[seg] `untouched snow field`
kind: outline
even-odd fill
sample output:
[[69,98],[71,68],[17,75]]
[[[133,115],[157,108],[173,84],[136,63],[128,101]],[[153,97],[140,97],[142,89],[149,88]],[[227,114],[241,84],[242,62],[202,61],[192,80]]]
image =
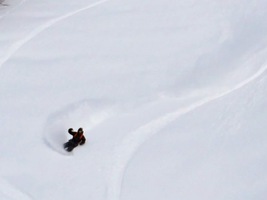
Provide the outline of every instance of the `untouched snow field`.
[[[267,2],[263,0],[250,1],[246,0],[224,1],[196,0],[75,0],[40,1],[28,0],[5,0],[6,6],[0,6],[0,132],[1,136],[0,149],[0,200],[7,200],[217,200],[265,200],[267,196],[267,52]],[[71,153],[66,153],[62,148],[62,144],[70,138],[66,130],[71,127],[77,129],[83,126],[87,140],[85,145],[77,148]]]

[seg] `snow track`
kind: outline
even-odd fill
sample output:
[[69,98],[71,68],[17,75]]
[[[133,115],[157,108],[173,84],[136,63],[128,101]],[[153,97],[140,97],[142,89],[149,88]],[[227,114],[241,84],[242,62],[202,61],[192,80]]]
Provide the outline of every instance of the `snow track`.
[[59,17],[52,19],[35,29],[24,38],[16,42],[8,48],[6,52],[7,52],[0,60],[0,68],[18,51],[21,47],[30,41],[42,32],[49,28],[55,24],[59,22],[75,15],[86,10],[93,8],[110,0],[102,0],[79,9],[68,13]]
[[[184,115],[216,100],[232,93],[242,88],[248,84],[255,80],[265,73],[267,69],[267,65],[265,64],[254,74],[250,77],[229,90],[226,90],[218,94],[216,91],[211,93],[209,96],[194,103],[190,105],[180,108],[173,112],[165,114],[165,115],[154,120],[140,127],[126,136],[119,145],[115,148],[113,162],[113,168],[112,166],[108,187],[108,200],[119,200],[120,198],[121,191],[125,170],[130,161],[135,153],[141,146],[145,142],[154,135],[156,134],[168,124],[172,122],[179,117]],[[266,54],[266,50],[260,53],[264,57]],[[249,61],[246,65],[250,65]]]

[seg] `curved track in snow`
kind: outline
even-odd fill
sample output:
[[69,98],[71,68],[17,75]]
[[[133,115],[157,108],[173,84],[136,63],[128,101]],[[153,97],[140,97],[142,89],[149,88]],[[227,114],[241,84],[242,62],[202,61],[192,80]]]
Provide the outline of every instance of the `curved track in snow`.
[[173,112],[164,115],[140,127],[136,130],[132,132],[123,139],[120,145],[115,148],[113,163],[109,178],[107,200],[119,200],[120,198],[122,184],[124,176],[125,170],[131,159],[140,146],[150,138],[157,133],[168,124],[172,122],[176,119],[200,107],[210,103],[214,101],[238,90],[255,80],[262,75],[267,71],[267,64],[265,64],[254,74],[252,76],[241,82],[232,88],[218,94],[214,93],[190,105],[180,108]]
[[61,16],[50,20],[45,23],[32,31],[24,38],[16,42],[7,49],[7,53],[0,59],[0,68],[24,45],[28,42],[34,38],[42,32],[49,28],[55,24],[59,22],[75,15],[79,13],[97,6],[106,2],[110,0],[102,0],[95,3],[91,4],[87,6],[74,11],[73,11]]

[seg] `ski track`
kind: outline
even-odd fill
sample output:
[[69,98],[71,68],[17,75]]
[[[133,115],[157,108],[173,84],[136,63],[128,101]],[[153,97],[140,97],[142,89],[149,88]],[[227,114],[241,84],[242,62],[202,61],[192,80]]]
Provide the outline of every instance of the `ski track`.
[[107,197],[108,200],[118,200],[120,199],[122,184],[126,167],[133,156],[137,151],[141,145],[158,132],[164,127],[179,117],[216,100],[236,91],[240,89],[255,80],[263,74],[267,69],[267,65],[262,66],[256,73],[249,78],[238,84],[233,88],[219,94],[214,94],[207,97],[195,103],[185,107],[179,109],[173,112],[165,114],[165,115],[154,120],[144,125],[132,132],[124,138],[120,145],[116,147],[114,151],[114,155],[111,172],[109,179]]
[[4,181],[1,177],[0,182],[0,199],[2,195],[3,197],[4,195],[4,199],[7,200],[33,200],[33,198],[29,196],[29,195],[22,191],[16,188],[5,180]]
[[39,27],[35,29],[30,33],[29,32],[28,36],[20,40],[19,40],[10,47],[7,51],[6,56],[5,54],[1,60],[0,58],[0,68],[24,45],[34,38],[42,32],[49,28],[55,24],[59,22],[75,15],[79,13],[97,6],[111,0],[102,0],[97,2],[96,2],[87,6],[74,11],[73,11],[61,16],[50,20]]

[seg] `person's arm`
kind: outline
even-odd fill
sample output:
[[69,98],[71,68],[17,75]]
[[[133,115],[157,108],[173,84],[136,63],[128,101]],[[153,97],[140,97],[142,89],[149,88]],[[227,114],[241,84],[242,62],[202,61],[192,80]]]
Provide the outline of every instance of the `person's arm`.
[[71,127],[69,130],[68,128],[68,133],[73,136],[75,133]]
[[83,145],[85,143],[86,139],[84,136],[83,136],[81,140],[80,145]]

